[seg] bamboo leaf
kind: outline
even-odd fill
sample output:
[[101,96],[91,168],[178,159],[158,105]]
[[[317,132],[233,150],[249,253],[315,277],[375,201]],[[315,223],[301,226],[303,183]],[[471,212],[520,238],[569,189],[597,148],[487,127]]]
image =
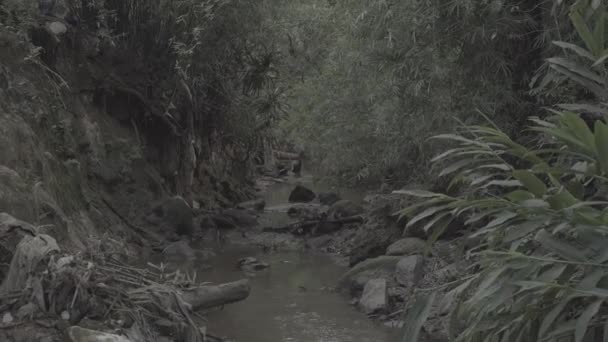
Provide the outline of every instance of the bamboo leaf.
[[557,57],[549,58],[548,57],[547,62],[553,65],[557,65],[567,69],[569,71],[601,85],[605,85],[605,80],[598,74],[594,72],[586,67],[571,60],[565,58]]
[[590,52],[587,50],[575,44],[570,43],[561,41],[555,41],[552,43],[562,48],[571,50],[580,56],[588,59],[592,61],[596,60],[595,56]]
[[544,340],[543,339],[548,330],[554,323],[558,317],[564,310],[566,306],[575,296],[568,296],[560,301],[556,306],[545,315],[544,316],[543,320],[539,329],[538,337],[538,341]]
[[598,161],[604,174],[608,174],[608,125],[600,121],[596,121],[594,129],[595,137],[595,144],[597,152]]
[[550,251],[556,254],[563,259],[569,261],[584,262],[588,259],[585,254],[575,247],[558,239],[544,229],[542,229],[536,234],[535,239],[537,241],[545,248]]
[[448,197],[443,194],[436,193],[428,191],[422,190],[396,190],[391,193],[396,194],[402,194],[411,196],[424,198],[441,197]]
[[420,295],[416,297],[416,301],[406,315],[404,325],[404,331],[402,341],[405,342],[413,342],[418,341],[418,336],[424,323],[427,319],[431,311],[432,306],[435,300],[436,294],[437,293],[433,292],[428,295]]
[[513,170],[513,176],[518,180],[533,194],[538,197],[542,197],[546,193],[547,189],[546,185],[537,177],[529,171],[523,170]]
[[598,45],[595,40],[595,38],[589,29],[584,19],[580,13],[576,11],[570,13],[571,20],[576,30],[579,35],[583,40],[588,49],[592,52],[595,57],[600,53]]
[[575,342],[582,342],[583,339],[588,329],[591,320],[597,313],[599,309],[603,302],[603,298],[592,303],[581,313],[580,317],[576,320],[575,338]]

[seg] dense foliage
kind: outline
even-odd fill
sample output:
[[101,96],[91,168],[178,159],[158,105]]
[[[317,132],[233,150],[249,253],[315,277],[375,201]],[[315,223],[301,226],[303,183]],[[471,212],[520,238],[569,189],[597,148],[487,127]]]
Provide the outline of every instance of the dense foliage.
[[[557,40],[554,45],[562,47],[567,55],[548,59],[548,67],[558,73],[548,77],[560,82],[559,88],[570,82],[578,83],[595,96],[588,102],[562,105],[547,118],[531,117],[530,132],[539,137],[533,144],[518,144],[491,122],[487,125],[461,125],[455,133],[435,136],[451,142],[452,147],[433,159],[444,166],[441,174],[453,176],[453,183],[465,183],[467,190],[457,197],[424,191],[408,191],[404,193],[423,198],[420,203],[403,211],[402,215],[413,215],[407,225],[423,225],[433,240],[443,234],[450,221],[458,217],[464,218],[474,237],[482,241],[470,253],[480,271],[457,283],[451,293],[458,299],[451,311],[451,336],[456,341],[595,341],[608,338],[606,300],[608,293],[608,234],[608,199],[605,192],[608,185],[608,110],[603,102],[607,97],[605,67],[608,54],[605,32],[608,25],[606,7],[599,2],[580,2],[572,7],[570,17],[580,39],[580,45]],[[428,307],[431,301],[421,302]],[[585,121],[580,113],[587,114]]]
[[375,180],[393,174],[402,180],[428,177],[428,158],[437,147],[426,143],[429,137],[442,131],[449,131],[455,124],[454,117],[469,123],[482,119],[477,110],[489,116],[508,132],[517,132],[543,101],[551,101],[555,95],[539,99],[529,95],[531,81],[544,95],[550,92],[545,86],[552,78],[535,77],[545,55],[556,50],[549,42],[556,39],[568,39],[571,31],[565,17],[569,3],[560,1],[528,1],[518,0],[500,1],[460,0],[448,1],[281,1],[271,23],[285,34],[277,39],[278,47],[288,51],[283,74],[289,76],[289,115],[282,126],[285,134],[296,139],[327,172],[347,180]]

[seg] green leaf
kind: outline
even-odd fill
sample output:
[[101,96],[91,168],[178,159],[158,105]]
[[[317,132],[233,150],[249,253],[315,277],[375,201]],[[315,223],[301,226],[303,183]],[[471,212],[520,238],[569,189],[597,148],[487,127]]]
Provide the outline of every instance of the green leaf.
[[391,193],[396,194],[402,194],[411,196],[424,198],[441,197],[448,197],[443,194],[422,190],[396,190]]
[[578,34],[582,38],[586,45],[588,50],[592,52],[594,56],[598,56],[601,51],[593,35],[589,29],[584,19],[580,13],[576,11],[570,13],[571,20]]
[[402,342],[414,342],[418,341],[418,336],[424,323],[427,319],[431,311],[432,306],[435,300],[436,294],[437,293],[433,292],[428,295],[421,294],[417,296],[415,302],[408,312],[405,318],[403,338]]
[[514,241],[522,238],[530,234],[538,229],[543,226],[543,221],[525,221],[525,222],[508,227],[505,233],[505,236],[503,240],[506,243],[510,243]]
[[559,210],[565,208],[569,208],[579,202],[574,196],[572,196],[566,189],[562,189],[559,193],[549,196],[546,201],[550,204],[552,209]]
[[544,337],[549,328],[551,327],[559,315],[562,313],[569,301],[576,297],[571,295],[563,299],[550,311],[544,316],[543,320],[539,329],[538,337],[538,341],[542,341]]
[[521,190],[516,190],[504,196],[511,201],[516,203],[520,203],[524,201],[534,199],[534,194],[531,193],[527,191]]
[[546,193],[547,189],[546,185],[537,177],[532,173],[528,171],[524,170],[516,170],[512,172],[514,177],[522,183],[524,187],[525,187],[533,194],[538,197],[542,197]]
[[443,205],[441,206],[431,207],[426,209],[414,217],[407,223],[406,227],[410,227],[416,223],[443,210],[449,209],[453,209],[448,205]]
[[561,41],[555,41],[552,43],[562,48],[571,50],[576,53],[580,56],[588,59],[592,61],[593,61],[597,60],[593,54],[587,50],[575,44],[570,43]]
[[556,254],[560,257],[567,261],[585,262],[587,259],[586,255],[577,248],[569,244],[562,241],[554,236],[544,229],[542,229],[536,234],[535,239],[537,241],[545,248],[550,251]]
[[583,339],[587,331],[591,320],[597,313],[603,302],[603,298],[592,303],[583,311],[579,317],[576,322],[575,337],[575,342],[582,342]]
[[568,59],[559,57],[554,57],[552,58],[548,58],[547,62],[553,65],[561,66],[569,71],[587,79],[597,83],[601,85],[605,85],[605,80],[598,74],[594,72],[586,67],[580,64]]
[[475,163],[475,159],[464,159],[456,162],[446,167],[440,172],[439,176],[441,177],[449,174],[459,170],[464,167],[473,165]]
[[608,174],[608,126],[602,122],[596,120],[594,129],[595,137],[595,144],[597,153],[598,161],[604,174]]
[[592,67],[596,67],[603,64],[608,58],[608,49],[607,49],[603,51],[601,57],[600,57],[596,60],[592,66]]
[[570,112],[566,112],[562,117],[562,122],[569,127],[574,135],[586,146],[587,150],[595,152],[594,134],[593,134],[585,122],[581,119],[579,115]]
[[596,83],[567,69],[567,68],[557,65],[551,63],[550,67],[560,73],[572,80],[576,82],[585,87],[592,92],[598,97],[602,99],[606,98],[608,93],[604,86]]

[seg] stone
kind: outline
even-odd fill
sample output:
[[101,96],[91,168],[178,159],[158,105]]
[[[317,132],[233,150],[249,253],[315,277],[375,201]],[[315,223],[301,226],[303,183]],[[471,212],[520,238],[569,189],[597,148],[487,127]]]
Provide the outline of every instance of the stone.
[[191,236],[194,230],[193,210],[183,198],[179,196],[175,196],[166,199],[154,207],[151,214],[146,219],[151,223],[158,224],[170,228],[171,230],[179,235],[186,235]]
[[365,313],[368,314],[376,313],[385,310],[387,306],[387,283],[386,279],[370,279],[366,284],[364,288],[362,296],[358,303],[358,308]]
[[399,284],[409,287],[415,285],[417,281],[421,278],[423,270],[424,262],[424,258],[420,255],[412,255],[401,258],[396,265],[395,272],[395,278]]
[[66,33],[67,31],[67,27],[65,24],[55,21],[57,22],[52,22],[48,24],[47,25],[48,30],[55,35],[61,35]]
[[369,280],[381,278],[388,279],[392,278],[397,264],[401,259],[401,257],[393,256],[380,256],[375,258],[366,260],[356,265],[343,275],[339,282],[339,286],[344,287],[350,287],[351,291],[353,292],[361,290]]
[[290,194],[288,201],[292,203],[295,202],[305,203],[310,202],[314,200],[316,196],[314,192],[311,190],[301,185],[297,185],[292,191]]
[[266,203],[264,199],[262,198],[257,198],[259,199],[255,199],[239,203],[237,206],[237,209],[250,209],[258,211],[263,211],[265,207]]
[[325,192],[323,193],[319,193],[318,196],[319,201],[321,204],[330,206],[342,199],[337,194],[333,192]]
[[456,263],[454,263],[446,266],[436,271],[435,274],[437,278],[439,283],[442,284],[456,280],[457,280],[462,271],[460,266]]
[[427,249],[427,243],[421,239],[415,238],[405,238],[397,241],[392,244],[388,247],[386,251],[386,255],[401,256],[413,255],[418,254],[424,254]]
[[257,259],[253,257],[247,257],[239,260],[238,264],[241,269],[249,271],[256,271],[268,268],[270,267],[270,265]]
[[122,336],[106,333],[99,331],[82,328],[78,326],[73,326],[66,329],[71,342],[130,342],[132,341]]
[[189,246],[188,242],[184,240],[179,240],[181,241],[174,242],[165,247],[162,252],[165,257],[170,258],[182,258],[191,259],[195,258],[195,251]]
[[359,215],[364,211],[363,207],[349,200],[341,200],[336,202],[332,205],[328,211],[328,217],[332,219],[337,219]]

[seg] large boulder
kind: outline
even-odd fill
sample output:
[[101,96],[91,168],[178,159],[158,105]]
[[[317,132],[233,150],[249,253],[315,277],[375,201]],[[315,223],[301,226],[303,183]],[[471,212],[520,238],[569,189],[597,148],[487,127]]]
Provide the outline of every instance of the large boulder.
[[397,241],[390,245],[387,249],[386,253],[387,255],[402,256],[419,254],[423,254],[427,251],[427,246],[426,242],[420,239],[416,238],[405,238]]
[[349,200],[340,200],[333,204],[328,211],[328,217],[332,219],[338,219],[342,218],[349,217],[361,214],[364,210],[363,207]]
[[194,226],[193,219],[193,210],[183,198],[179,196],[175,196],[166,199],[156,205],[153,209],[151,214],[146,217],[148,222],[159,225],[164,228],[167,228],[179,235],[192,235]]
[[339,195],[333,192],[321,192],[323,193],[319,193],[317,197],[318,197],[319,201],[322,205],[326,205],[330,206],[337,202],[341,199]]
[[292,203],[294,202],[298,202],[305,203],[310,202],[314,200],[316,196],[314,192],[311,190],[301,185],[297,185],[292,191],[290,194],[288,201]]
[[387,283],[386,279],[371,279],[365,285],[361,299],[359,301],[358,306],[360,310],[367,314],[377,313],[377,312],[386,310],[387,304]]
[[343,275],[339,282],[339,286],[342,287],[349,288],[353,292],[361,291],[370,279],[385,279],[390,280],[393,276],[397,264],[401,259],[401,257],[393,256],[382,256],[375,258],[366,260],[358,264]]
[[414,286],[417,282],[423,275],[424,259],[421,255],[412,255],[401,258],[396,265],[395,272],[395,278],[398,283],[407,287]]
[[379,256],[384,255],[389,245],[401,236],[401,229],[396,224],[387,222],[366,222],[365,224],[360,226],[355,232],[355,234],[349,242],[349,251],[348,253],[350,266],[353,266],[367,259]]

